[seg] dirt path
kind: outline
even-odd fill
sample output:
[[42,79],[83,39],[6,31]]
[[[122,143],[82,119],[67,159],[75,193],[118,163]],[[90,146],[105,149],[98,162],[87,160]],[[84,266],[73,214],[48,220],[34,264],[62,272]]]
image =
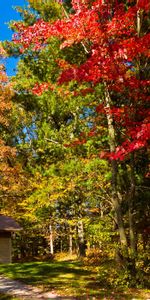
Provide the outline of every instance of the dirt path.
[[69,299],[76,300],[70,297],[60,297],[55,293],[53,291],[44,293],[43,291],[36,287],[31,286],[27,285],[15,280],[12,280],[8,278],[1,276],[0,277],[0,293],[2,293],[15,296],[17,297],[17,296],[22,299],[25,299],[32,300],[30,299],[37,300],[39,299],[44,300],[56,299],[55,300],[61,299],[65,300]]

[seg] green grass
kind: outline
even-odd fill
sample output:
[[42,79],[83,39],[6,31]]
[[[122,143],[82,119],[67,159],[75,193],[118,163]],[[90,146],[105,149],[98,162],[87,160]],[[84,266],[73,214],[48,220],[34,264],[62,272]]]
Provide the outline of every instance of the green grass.
[[15,296],[15,298],[9,295],[4,294],[0,293],[0,300],[22,300],[20,299],[18,297],[16,298]]
[[[110,289],[105,286],[100,286],[99,277],[94,269],[83,266],[81,262],[75,261],[55,261],[53,262],[39,262],[21,263],[17,263],[5,265],[0,264],[0,273],[13,279],[17,279],[28,284],[42,287],[44,291],[55,290],[58,294],[68,296],[68,295],[75,296],[79,299],[95,299],[107,299],[130,300],[134,298],[140,300],[146,299],[150,298],[145,295],[147,294],[143,290],[129,289],[120,292],[120,291]],[[12,299],[14,298],[4,297],[0,299],[6,300]]]

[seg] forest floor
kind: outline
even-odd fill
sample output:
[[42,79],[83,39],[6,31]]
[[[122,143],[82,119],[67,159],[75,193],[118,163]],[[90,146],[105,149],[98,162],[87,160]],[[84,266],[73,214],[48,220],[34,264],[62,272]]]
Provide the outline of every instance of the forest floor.
[[[150,291],[142,289],[131,289],[127,288],[117,289],[112,289],[107,286],[107,282],[103,282],[103,287],[100,281],[97,269],[86,267],[80,262],[76,261],[56,261],[52,262],[39,262],[15,263],[6,265],[0,264],[0,276],[1,280],[0,287],[0,299],[5,300],[10,300],[14,299],[18,300],[27,299],[38,299],[45,300],[43,299],[80,300],[103,300],[101,299],[110,300],[150,300]],[[18,298],[13,298],[15,296]]]

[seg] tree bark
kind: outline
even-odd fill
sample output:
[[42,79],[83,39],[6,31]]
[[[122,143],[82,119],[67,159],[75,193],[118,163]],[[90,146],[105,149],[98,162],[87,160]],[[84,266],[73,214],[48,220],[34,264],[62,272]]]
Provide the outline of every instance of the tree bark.
[[[125,232],[121,207],[121,196],[118,187],[117,181],[118,169],[117,161],[112,159],[111,163],[112,175],[112,191],[113,189],[112,198],[112,203],[115,214],[116,220],[116,222],[118,226],[118,230],[120,238],[120,242],[122,247],[126,252],[127,254],[128,250],[127,239]],[[116,150],[116,144],[115,131],[113,117],[111,113],[111,100],[109,92],[106,83],[104,83],[105,91],[104,89],[105,102],[105,106],[107,121],[109,142],[110,152],[115,152]]]
[[53,256],[54,252],[53,241],[53,229],[51,224],[50,223],[49,228],[50,233],[49,240],[50,252]]
[[70,230],[69,237],[69,254],[72,255],[73,251],[73,245],[72,234]]
[[78,222],[78,239],[79,253],[79,257],[85,257],[86,255],[86,245],[84,236],[84,232],[83,221],[81,220],[79,221]]
[[129,213],[129,224],[130,242],[131,252],[133,257],[135,257],[137,251],[136,240],[134,227],[133,210],[135,194],[135,182],[134,165],[134,157],[132,153],[131,157],[131,161],[130,165],[131,171],[131,185],[128,199]]

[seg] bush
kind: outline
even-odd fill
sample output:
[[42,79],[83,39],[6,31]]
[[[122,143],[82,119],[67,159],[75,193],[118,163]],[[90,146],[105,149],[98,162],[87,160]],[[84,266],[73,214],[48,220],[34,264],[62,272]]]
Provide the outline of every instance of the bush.
[[77,255],[76,254],[72,254],[72,256],[70,253],[66,252],[60,252],[58,253],[57,253],[54,255],[54,259],[57,261],[62,261],[73,260],[77,259]]
[[108,254],[102,250],[97,248],[95,248],[87,250],[86,255],[85,259],[84,257],[83,260],[84,264],[87,265],[99,266],[103,261],[104,263],[104,260],[108,259]]

